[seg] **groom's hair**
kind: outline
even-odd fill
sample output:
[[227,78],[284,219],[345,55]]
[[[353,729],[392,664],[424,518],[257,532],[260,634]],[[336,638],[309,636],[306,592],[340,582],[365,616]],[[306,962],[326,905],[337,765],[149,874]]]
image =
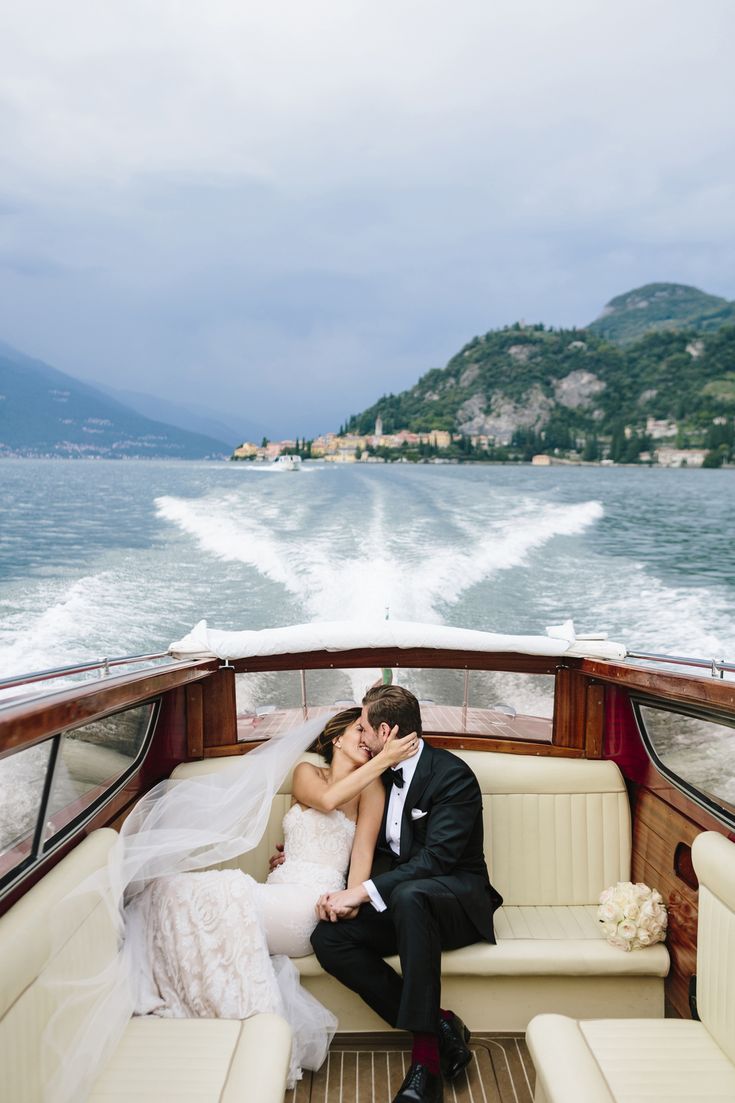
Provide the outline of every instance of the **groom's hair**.
[[419,735],[423,734],[419,702],[413,694],[402,686],[392,685],[381,685],[368,690],[363,699],[363,704],[367,709],[367,717],[370,724],[376,730],[383,721],[391,728],[397,724],[399,728],[398,736],[404,736],[414,731]]

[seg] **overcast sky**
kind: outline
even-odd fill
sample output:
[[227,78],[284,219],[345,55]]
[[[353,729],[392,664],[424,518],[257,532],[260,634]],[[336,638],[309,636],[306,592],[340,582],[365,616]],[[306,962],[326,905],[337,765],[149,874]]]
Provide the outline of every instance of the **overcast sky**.
[[471,336],[519,319],[566,325],[590,322],[612,296],[650,281],[677,280],[735,299],[735,159],[733,143],[735,4],[730,0],[248,0],[25,0],[0,7],[0,338],[87,381],[155,393],[263,425],[271,436],[311,434],[332,428],[388,391],[403,390],[431,367],[442,366]]

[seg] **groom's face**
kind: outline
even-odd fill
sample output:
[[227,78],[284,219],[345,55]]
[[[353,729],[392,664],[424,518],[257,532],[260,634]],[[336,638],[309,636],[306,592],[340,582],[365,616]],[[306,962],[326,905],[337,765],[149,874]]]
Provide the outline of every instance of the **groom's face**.
[[388,724],[380,724],[377,730],[370,724],[368,717],[368,710],[366,706],[362,707],[361,723],[363,728],[362,741],[373,757],[381,751],[389,733]]

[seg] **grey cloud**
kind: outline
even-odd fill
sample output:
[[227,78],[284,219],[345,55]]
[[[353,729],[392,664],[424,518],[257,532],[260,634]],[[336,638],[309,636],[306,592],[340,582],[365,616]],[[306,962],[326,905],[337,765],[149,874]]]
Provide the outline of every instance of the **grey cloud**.
[[706,20],[684,0],[517,2],[406,0],[390,6],[287,0],[276,9],[221,0],[211,18],[196,6],[171,8],[134,1],[120,8],[73,3],[30,2],[1,18],[0,67],[3,195],[0,199],[0,336],[84,379],[178,396],[264,422],[273,434],[314,432],[334,425],[384,392],[409,386],[427,368],[442,364],[471,335],[519,318],[582,325],[613,295],[653,279],[680,280],[735,298],[735,219],[731,180],[735,179],[730,113],[735,81],[729,55],[735,16],[730,3],[710,0]]

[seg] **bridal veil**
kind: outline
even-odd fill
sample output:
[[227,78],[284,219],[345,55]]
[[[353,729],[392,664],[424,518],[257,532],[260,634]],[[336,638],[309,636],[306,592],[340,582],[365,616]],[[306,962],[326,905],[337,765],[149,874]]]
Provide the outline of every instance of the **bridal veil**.
[[[81,907],[106,907],[118,938],[103,969],[72,983],[52,964],[47,974],[56,1007],[45,1032],[42,1056],[48,1103],[76,1103],[86,1097],[100,1070],[117,1045],[135,1007],[136,970],[144,952],[142,924],[135,921],[135,900],[150,880],[187,871],[200,870],[232,859],[256,846],[266,830],[272,799],[300,755],[309,747],[323,727],[324,717],[309,721],[243,755],[226,768],[194,778],[162,781],[141,799],[124,822],[105,868],[92,875],[61,902],[53,917],[52,952],[65,944]],[[326,1015],[316,1026],[312,1038],[304,1040],[311,1053],[301,1053],[301,1061],[312,1066],[324,1044],[325,1029],[334,1032],[336,1020],[299,988],[297,971],[289,959],[272,959],[284,1000],[310,1001]],[[287,1019],[300,1012],[284,1008]]]

